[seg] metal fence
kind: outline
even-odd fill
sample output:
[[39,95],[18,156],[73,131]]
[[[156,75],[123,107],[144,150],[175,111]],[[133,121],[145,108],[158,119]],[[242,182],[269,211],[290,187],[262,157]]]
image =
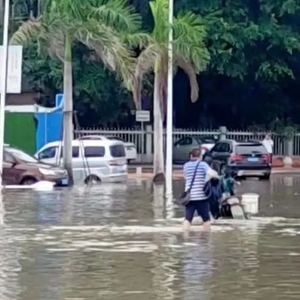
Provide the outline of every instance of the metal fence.
[[[153,146],[155,142],[153,136],[153,131],[151,126],[146,126],[146,129],[134,128],[136,129],[116,128],[88,128],[80,130],[76,130],[75,133],[76,138],[85,135],[93,135],[116,136],[128,142],[133,142],[136,146],[139,154],[153,154]],[[173,129],[173,141],[175,142],[185,136],[214,136],[218,137],[222,134],[219,129],[213,130],[193,130]],[[265,133],[256,133],[244,131],[227,131],[224,135],[227,139],[232,139],[241,141],[256,140],[263,140]],[[274,155],[278,155],[281,156],[286,154],[286,141],[281,135],[273,135],[274,145]],[[300,155],[300,132],[293,137],[292,143],[293,155],[297,156]],[[164,134],[164,140],[166,140],[166,134]]]

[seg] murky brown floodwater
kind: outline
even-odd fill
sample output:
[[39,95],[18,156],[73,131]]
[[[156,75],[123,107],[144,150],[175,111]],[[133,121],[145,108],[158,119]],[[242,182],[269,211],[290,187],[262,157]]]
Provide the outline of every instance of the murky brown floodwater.
[[[4,204],[6,212],[0,232],[0,300],[7,300],[78,300],[93,299],[110,300],[191,299],[211,300],[228,299],[234,300],[261,299],[299,299],[300,291],[300,251],[299,246],[300,224],[300,177],[278,177],[273,178],[271,183],[252,181],[243,182],[238,192],[254,191],[261,194],[260,211],[261,217],[246,222],[218,221],[213,227],[213,232],[209,234],[198,230],[191,232],[190,238],[184,237],[181,230],[182,209],[165,205],[160,186],[152,192],[148,183],[133,183],[127,186],[115,185],[104,185],[87,189],[60,190],[51,193],[23,192],[5,193]],[[182,183],[176,183],[175,193],[180,194]]]

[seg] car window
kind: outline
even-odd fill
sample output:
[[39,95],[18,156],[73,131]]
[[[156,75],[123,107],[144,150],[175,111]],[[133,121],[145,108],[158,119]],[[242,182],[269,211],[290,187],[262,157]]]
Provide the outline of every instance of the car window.
[[7,148],[6,151],[7,152],[17,160],[20,161],[30,163],[37,163],[38,161],[37,159],[23,151],[15,148]]
[[228,143],[223,143],[222,149],[223,151],[221,152],[226,152],[226,153],[230,152],[230,144]]
[[220,147],[218,152],[223,153],[227,152],[226,151],[226,147],[227,149],[226,144],[227,143],[220,143],[220,146],[218,147]]
[[45,149],[38,154],[38,158],[41,159],[45,159],[54,158],[56,154],[57,147],[55,146],[56,147],[52,146],[54,147],[49,147]]
[[215,144],[216,142],[217,141],[213,138],[207,137],[197,137],[196,139],[199,144]]
[[89,157],[104,157],[105,153],[105,148],[102,146],[85,146],[84,149],[84,156],[88,158]]
[[[73,146],[72,149],[72,157],[74,158],[78,158],[79,156],[79,146]],[[61,148],[60,156],[62,159],[63,155],[63,147],[59,147]]]
[[176,143],[176,145],[183,146],[187,146],[192,145],[193,141],[194,140],[190,137],[185,137],[181,139]]
[[117,140],[125,143],[126,142],[122,139],[118,137],[108,136],[107,139],[112,140]]
[[10,154],[5,151],[3,153],[3,161],[7,163],[15,163],[15,159]]
[[244,154],[244,155],[256,153],[261,154],[268,154],[268,153],[265,147],[260,143],[246,143],[244,144],[238,144],[236,147],[236,153],[239,154]]
[[110,149],[111,156],[115,158],[120,157],[124,157],[126,156],[125,149],[123,145],[114,145],[109,147]]
[[211,152],[222,152],[222,147],[223,143],[217,143],[211,150]]

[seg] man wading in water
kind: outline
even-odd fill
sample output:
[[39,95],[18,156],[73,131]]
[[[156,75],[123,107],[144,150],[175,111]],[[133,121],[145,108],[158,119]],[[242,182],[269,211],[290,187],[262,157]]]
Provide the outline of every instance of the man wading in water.
[[204,187],[206,182],[212,178],[218,178],[217,172],[210,168],[208,164],[202,160],[202,155],[200,149],[195,149],[191,151],[190,161],[184,165],[185,191],[189,190],[194,174],[195,172],[195,179],[190,191],[190,199],[189,203],[185,207],[185,218],[183,226],[185,231],[189,231],[194,215],[196,211],[203,221],[203,227],[205,231],[210,231],[210,211],[209,202],[204,192]]

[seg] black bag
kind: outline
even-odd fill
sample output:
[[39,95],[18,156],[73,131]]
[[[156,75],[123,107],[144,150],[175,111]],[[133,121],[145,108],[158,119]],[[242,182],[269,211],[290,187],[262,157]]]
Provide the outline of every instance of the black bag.
[[208,198],[210,198],[212,195],[212,187],[211,180],[207,181],[209,182],[206,182],[203,189],[204,193],[207,197]]
[[190,201],[190,193],[195,180],[196,175],[198,167],[201,161],[199,161],[196,166],[195,169],[191,183],[189,189],[187,191],[183,192],[179,199],[180,200],[180,204],[186,206]]

